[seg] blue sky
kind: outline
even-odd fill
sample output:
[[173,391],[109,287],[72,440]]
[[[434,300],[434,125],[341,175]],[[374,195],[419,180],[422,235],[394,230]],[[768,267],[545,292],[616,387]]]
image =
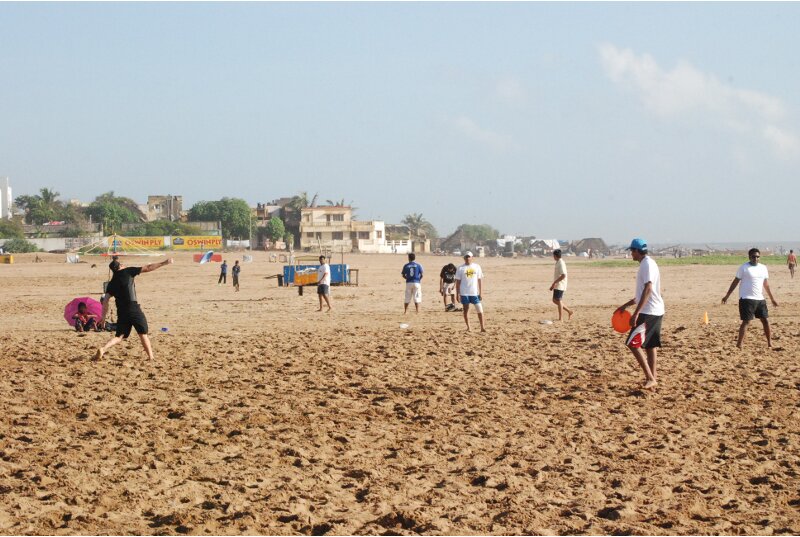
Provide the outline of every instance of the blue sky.
[[422,212],[444,235],[462,223],[488,223],[505,233],[564,238],[600,236],[614,242],[645,235],[651,242],[735,241],[800,238],[791,227],[800,189],[800,39],[796,30],[800,3],[201,3],[0,4],[0,175],[10,176],[15,196],[51,186],[65,197],[88,200],[109,189],[143,202],[148,194],[181,194],[186,204],[228,196],[244,198],[252,204],[305,191],[325,199],[353,201],[359,218],[399,222],[407,213]]

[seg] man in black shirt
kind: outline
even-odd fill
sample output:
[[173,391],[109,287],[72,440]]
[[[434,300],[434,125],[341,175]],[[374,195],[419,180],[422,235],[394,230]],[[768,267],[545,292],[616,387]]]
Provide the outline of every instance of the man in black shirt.
[[[445,307],[445,311],[456,311],[455,300],[455,277],[457,269],[454,264],[450,263],[443,267],[440,273],[440,292],[443,297]],[[447,296],[450,295],[450,304],[448,304]]]
[[148,335],[147,320],[138,303],[136,293],[134,278],[141,273],[149,272],[166,265],[174,263],[172,257],[159,263],[153,263],[140,267],[125,267],[115,256],[109,266],[114,275],[106,287],[106,295],[103,300],[103,310],[101,323],[105,320],[108,310],[111,296],[115,298],[117,309],[117,325],[115,336],[102,347],[98,349],[95,358],[100,359],[110,347],[126,339],[134,327],[149,358],[154,359],[153,351]]

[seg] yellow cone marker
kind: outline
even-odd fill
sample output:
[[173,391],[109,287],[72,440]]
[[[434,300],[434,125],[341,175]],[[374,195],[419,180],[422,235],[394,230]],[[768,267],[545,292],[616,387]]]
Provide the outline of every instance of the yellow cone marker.
[[707,311],[704,313],[703,320],[703,324],[709,324],[709,319]]

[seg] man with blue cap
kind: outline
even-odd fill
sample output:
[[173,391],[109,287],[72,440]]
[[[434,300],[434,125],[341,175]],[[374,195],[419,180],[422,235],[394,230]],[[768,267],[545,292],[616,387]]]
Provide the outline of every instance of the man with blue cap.
[[645,381],[644,388],[651,389],[657,385],[657,373],[656,368],[657,348],[661,347],[660,334],[662,319],[666,309],[661,295],[660,273],[657,265],[648,254],[648,248],[646,240],[639,238],[634,238],[628,248],[631,252],[632,258],[640,264],[637,274],[635,296],[616,310],[621,311],[632,305],[637,305],[630,319],[631,331],[625,343],[634,355],[645,374]]

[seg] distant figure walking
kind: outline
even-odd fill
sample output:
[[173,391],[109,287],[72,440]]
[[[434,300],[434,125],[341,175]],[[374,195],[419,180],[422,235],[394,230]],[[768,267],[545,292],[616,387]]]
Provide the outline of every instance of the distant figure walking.
[[318,285],[317,289],[319,300],[319,308],[317,311],[323,311],[323,298],[327,306],[327,311],[330,312],[332,308],[329,297],[330,295],[331,273],[330,265],[326,261],[325,256],[319,256],[318,281]]
[[569,320],[574,312],[563,303],[563,296],[567,288],[567,272],[566,265],[562,257],[562,253],[560,249],[553,250],[553,257],[555,261],[554,280],[549,289],[553,292],[552,299],[553,303],[558,307],[558,320],[562,321],[562,310],[567,312]]
[[148,335],[148,327],[146,318],[139,305],[136,293],[134,278],[142,273],[150,272],[173,262],[172,257],[160,263],[153,263],[140,267],[125,267],[115,256],[109,266],[113,274],[112,278],[106,289],[106,297],[103,301],[103,311],[99,325],[103,325],[108,311],[111,296],[115,299],[117,310],[117,324],[115,336],[102,347],[98,349],[95,358],[100,360],[108,349],[126,339],[127,339],[134,327],[149,358],[154,359],[152,347]]
[[796,256],[791,249],[787,257],[787,263],[790,273],[792,280],[794,276],[797,264],[797,260]]
[[[449,263],[442,268],[440,272],[440,293],[442,294],[446,313],[447,311],[456,311],[455,296],[455,287],[456,289],[455,277],[457,269],[453,263]],[[448,295],[450,298],[450,302],[448,305]]]
[[749,261],[739,267],[726,295],[722,299],[723,304],[727,303],[728,298],[740,282],[739,295],[739,310],[741,322],[738,334],[737,347],[741,350],[747,326],[755,318],[760,319],[762,324],[768,347],[771,348],[771,330],[768,319],[769,315],[767,305],[763,295],[765,289],[774,307],[778,307],[778,303],[774,300],[768,281],[769,276],[767,267],[759,262],[760,252],[757,248],[753,248],[748,251]]
[[[622,311],[632,305],[637,304],[630,321],[631,330],[626,343],[637,360],[645,375],[644,389],[653,389],[657,384],[657,349],[661,347],[660,331],[665,308],[661,295],[660,272],[657,265],[648,254],[647,242],[643,239],[635,238],[628,249],[631,253],[631,257],[640,264],[637,274],[635,297],[619,307],[616,311]],[[641,350],[645,349],[646,357]]]
[[228,267],[227,262],[228,261],[224,260],[220,268],[220,273],[218,281],[218,286],[224,283],[226,284],[227,282],[227,271]]
[[236,260],[234,265],[232,268],[232,283],[236,293],[240,291],[239,283],[239,276],[241,269],[241,267],[238,260]]
[[465,330],[470,331],[470,324],[468,314],[470,305],[474,305],[480,322],[481,332],[486,332],[485,328],[482,302],[481,298],[482,292],[482,282],[483,274],[481,268],[478,264],[472,262],[472,252],[468,250],[464,256],[465,263],[458,268],[455,276],[456,284],[456,294],[460,297],[460,301],[463,307],[463,314],[467,329]]
[[413,300],[415,307],[416,313],[419,313],[422,297],[421,280],[423,276],[423,267],[416,262],[414,253],[408,253],[408,262],[403,267],[401,273],[406,282],[404,306],[404,314],[407,313],[409,304]]

